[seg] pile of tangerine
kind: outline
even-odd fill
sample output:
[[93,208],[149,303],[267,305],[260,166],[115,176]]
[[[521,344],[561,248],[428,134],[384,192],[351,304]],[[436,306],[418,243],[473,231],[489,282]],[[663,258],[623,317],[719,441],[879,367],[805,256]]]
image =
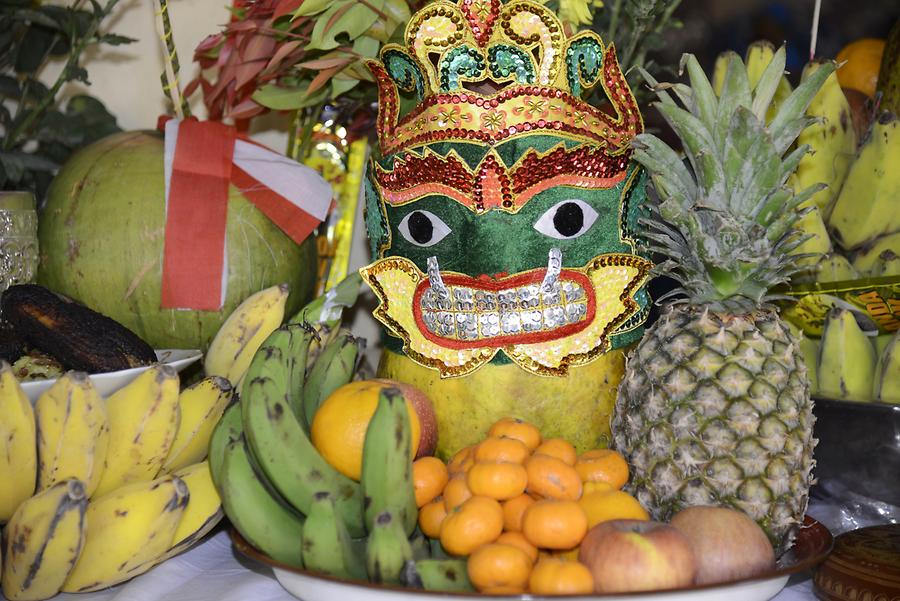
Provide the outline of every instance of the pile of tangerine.
[[572,444],[561,438],[543,439],[537,426],[515,418],[503,418],[491,426],[485,440],[460,450],[446,465],[436,457],[423,457],[413,463],[413,476],[420,528],[427,537],[438,539],[446,552],[455,556],[467,556],[468,579],[479,592],[494,594],[580,594],[594,592],[594,582],[589,569],[577,561],[579,545],[589,529],[598,523],[615,519],[650,519],[647,513],[636,499],[620,489],[628,481],[628,465],[619,453],[606,449],[591,450],[579,455]]

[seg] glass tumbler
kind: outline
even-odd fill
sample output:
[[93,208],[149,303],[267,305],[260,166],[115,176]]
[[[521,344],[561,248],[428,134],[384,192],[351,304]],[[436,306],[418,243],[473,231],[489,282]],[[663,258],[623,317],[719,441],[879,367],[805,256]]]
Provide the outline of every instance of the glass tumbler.
[[11,285],[30,282],[34,276],[38,265],[37,215],[34,196],[31,192],[0,192],[0,293]]

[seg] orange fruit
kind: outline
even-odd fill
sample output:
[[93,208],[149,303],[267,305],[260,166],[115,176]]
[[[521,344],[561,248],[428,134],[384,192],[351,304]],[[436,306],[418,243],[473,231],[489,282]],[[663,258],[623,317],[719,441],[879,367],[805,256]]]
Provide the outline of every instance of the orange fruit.
[[574,467],[583,482],[602,481],[608,483],[618,490],[627,483],[629,475],[628,465],[623,456],[618,452],[607,449],[596,449],[585,453],[578,457]]
[[[310,431],[312,443],[326,461],[333,467],[346,476],[358,481],[361,473],[363,448],[366,431],[377,406],[380,391],[392,385],[388,383],[368,380],[352,382],[338,388],[326,399],[315,413]],[[421,430],[420,422],[411,402],[407,398],[406,403],[411,425],[411,459],[417,454]]]
[[649,514],[634,497],[623,491],[615,490],[592,492],[584,495],[578,502],[587,517],[589,528],[606,521],[617,519],[650,520]]
[[523,494],[528,481],[526,469],[520,463],[492,462],[476,462],[467,473],[466,482],[473,495],[487,496],[501,501],[509,499]]
[[580,562],[554,558],[541,558],[533,568],[529,580],[529,593],[536,595],[552,595],[589,594],[594,592],[594,581],[590,569]]
[[471,446],[465,447],[451,457],[447,465],[450,476],[460,473],[465,473],[474,463],[474,455],[475,445]]
[[439,496],[422,506],[419,511],[418,522],[420,528],[425,535],[430,538],[436,539],[440,537],[441,526],[447,515],[447,510],[443,498]]
[[449,554],[460,556],[468,555],[483,545],[493,542],[502,532],[503,522],[503,513],[499,502],[491,498],[480,496],[473,496],[448,514],[441,525],[440,538],[441,545]]
[[522,531],[526,539],[536,547],[546,549],[564,550],[573,548],[580,544],[588,529],[588,520],[583,509],[577,502],[569,500],[543,500],[537,502],[526,509],[522,522]]
[[515,546],[503,544],[491,543],[477,548],[469,557],[467,561],[467,570],[470,582],[478,591],[502,589],[524,590],[528,583],[533,561],[523,550]]
[[508,437],[517,439],[524,443],[529,450],[533,450],[539,446],[541,442],[541,434],[539,429],[535,425],[520,419],[507,417],[499,420],[492,425],[488,432],[488,437]]
[[561,438],[556,438],[552,439],[548,439],[541,443],[534,451],[535,454],[543,454],[558,458],[568,465],[574,465],[577,458],[577,452],[574,446],[566,440]]
[[436,497],[441,494],[449,479],[448,471],[446,465],[436,457],[426,456],[413,462],[413,483],[417,507],[421,507]]
[[453,510],[460,505],[473,496],[467,484],[467,479],[465,474],[459,474],[451,477],[444,489],[442,495],[448,512]]
[[526,509],[536,501],[528,494],[522,494],[502,502],[502,506],[504,515],[504,529],[507,531],[521,531],[522,517]]
[[578,473],[574,468],[558,458],[542,454],[534,454],[525,464],[527,475],[527,490],[546,498],[576,500],[582,495],[582,481]]
[[504,532],[496,539],[495,543],[509,545],[517,547],[524,551],[528,555],[532,562],[536,561],[539,553],[538,549],[527,540],[521,532]]
[[836,61],[840,63],[847,61],[836,72],[839,83],[843,87],[858,90],[871,98],[875,95],[879,72],[886,40],[873,38],[862,38],[849,43],[837,54]]
[[609,483],[604,481],[588,481],[583,483],[582,498],[587,495],[594,492],[606,492],[616,490],[618,490]]
[[477,445],[474,451],[474,460],[477,462],[506,462],[523,464],[530,454],[530,451],[520,439],[505,437],[488,437]]

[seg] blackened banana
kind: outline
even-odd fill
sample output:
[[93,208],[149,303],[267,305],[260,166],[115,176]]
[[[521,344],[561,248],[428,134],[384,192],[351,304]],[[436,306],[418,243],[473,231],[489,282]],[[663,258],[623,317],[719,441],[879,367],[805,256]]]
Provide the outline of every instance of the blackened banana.
[[66,368],[91,373],[99,373],[131,368],[155,363],[157,358],[152,348],[134,333],[116,321],[75,302],[67,300],[47,289],[33,284],[11,286],[3,294],[0,303],[3,318],[11,323],[19,334],[25,338],[29,345],[53,357]]

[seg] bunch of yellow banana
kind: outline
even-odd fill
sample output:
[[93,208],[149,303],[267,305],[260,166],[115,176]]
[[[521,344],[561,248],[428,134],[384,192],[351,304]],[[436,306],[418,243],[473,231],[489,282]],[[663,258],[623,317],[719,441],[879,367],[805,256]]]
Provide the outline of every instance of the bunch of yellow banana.
[[827,315],[821,339],[809,336],[795,329],[795,334],[800,337],[800,348],[805,360],[812,394],[823,398],[857,401],[874,401],[888,403],[900,403],[900,332],[875,336],[868,335],[860,326],[851,310],[835,306]]
[[[883,113],[873,120],[863,136],[854,125],[854,113],[835,72],[826,81],[805,112],[812,124],[797,123],[801,130],[793,156],[798,156],[795,172],[786,183],[797,192],[822,184],[800,207],[805,211],[797,226],[808,238],[794,253],[808,255],[803,260],[810,268],[794,278],[796,283],[818,282],[822,284],[871,277],[900,276],[900,211],[896,202],[900,195],[900,171],[895,167],[900,161],[900,124],[895,114]],[[751,85],[756,85],[760,74],[771,61],[776,49],[772,44],[762,41],[750,45],[745,56]],[[713,83],[721,88],[728,62],[726,52],[717,60]],[[790,94],[791,84],[783,77],[775,94],[776,103]],[[803,70],[801,80],[808,79],[821,65],[821,61],[813,60]]]
[[86,374],[68,371],[31,406],[8,364],[0,363],[0,436],[8,443],[0,446],[0,520],[4,525],[3,565],[0,580],[4,596],[11,601],[47,599],[61,591],[76,592],[106,588],[142,573],[166,558],[189,548],[223,517],[220,499],[211,479],[206,454],[213,429],[231,400],[233,387],[226,379],[212,375],[180,391],[178,374],[169,365],[154,365],[106,399],[101,399]]

